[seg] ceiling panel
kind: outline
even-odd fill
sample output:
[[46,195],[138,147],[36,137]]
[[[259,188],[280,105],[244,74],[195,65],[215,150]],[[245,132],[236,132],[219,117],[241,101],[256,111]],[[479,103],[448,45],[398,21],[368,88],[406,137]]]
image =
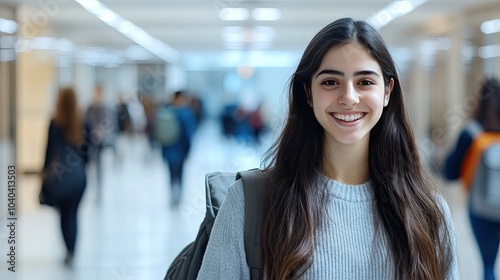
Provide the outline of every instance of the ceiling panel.
[[[115,12],[143,29],[151,35],[176,49],[181,53],[186,52],[216,52],[225,50],[222,38],[222,29],[227,26],[243,26],[247,28],[258,26],[269,26],[275,28],[276,36],[270,46],[270,50],[301,50],[318,30],[328,23],[338,18],[349,16],[358,19],[365,19],[392,1],[388,0],[337,1],[333,0],[320,0],[304,1],[298,0],[264,1],[179,0],[102,0],[101,2]],[[122,50],[135,43],[89,13],[73,0],[54,0],[50,1],[28,0],[0,0],[0,4],[18,6],[24,20],[32,20],[38,14],[48,15],[49,22],[38,35],[68,38],[79,46],[94,47],[102,47]],[[389,44],[400,45],[409,42],[414,31],[421,27],[431,19],[446,17],[466,9],[472,9],[489,5],[500,5],[499,0],[429,0],[408,15],[397,19],[381,29],[382,34]],[[280,8],[283,17],[277,22],[259,22],[252,20],[241,22],[224,22],[218,18],[218,10],[225,7],[244,7],[250,9],[261,7]]]

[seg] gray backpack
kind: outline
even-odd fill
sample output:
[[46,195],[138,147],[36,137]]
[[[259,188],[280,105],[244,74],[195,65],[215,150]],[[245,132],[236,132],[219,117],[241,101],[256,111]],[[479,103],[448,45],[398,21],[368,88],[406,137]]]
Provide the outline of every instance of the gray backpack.
[[462,166],[462,173],[467,169],[472,168],[474,172],[470,187],[470,195],[471,211],[476,215],[494,221],[500,221],[500,133],[485,132],[480,124],[476,121],[472,121],[467,124],[466,129],[473,139],[466,156],[467,159],[470,154],[481,154],[475,166],[470,159],[467,163],[467,167]]
[[500,142],[496,142],[489,145],[484,151],[478,164],[472,185],[471,194],[471,202],[472,210],[475,214],[493,221],[500,221]]
[[154,130],[154,135],[156,139],[161,145],[166,146],[172,145],[178,142],[181,137],[182,129],[181,125],[176,109],[170,106],[163,106],[157,109]]
[[259,279],[260,267],[260,228],[262,220],[260,216],[261,202],[261,193],[266,184],[266,176],[260,169],[253,169],[246,171],[236,173],[238,174],[216,172],[207,174],[205,182],[206,194],[206,215],[201,225],[195,240],[184,248],[174,260],[170,266],[164,279],[167,280],[194,280],[197,278],[213,225],[221,205],[225,198],[229,187],[236,180],[241,178],[244,186],[245,202],[245,227],[244,234],[246,255],[251,275],[251,279]]

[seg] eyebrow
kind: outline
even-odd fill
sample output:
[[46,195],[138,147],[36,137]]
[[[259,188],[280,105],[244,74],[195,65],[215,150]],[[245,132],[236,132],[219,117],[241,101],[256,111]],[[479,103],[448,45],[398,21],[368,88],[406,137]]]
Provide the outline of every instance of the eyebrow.
[[[326,69],[321,71],[316,75],[316,78],[321,75],[324,74],[336,75],[340,76],[345,77],[345,75],[343,72],[336,70],[330,69]],[[354,72],[354,76],[368,75],[372,75],[380,77],[380,76],[376,71],[370,70],[363,70],[359,71]]]

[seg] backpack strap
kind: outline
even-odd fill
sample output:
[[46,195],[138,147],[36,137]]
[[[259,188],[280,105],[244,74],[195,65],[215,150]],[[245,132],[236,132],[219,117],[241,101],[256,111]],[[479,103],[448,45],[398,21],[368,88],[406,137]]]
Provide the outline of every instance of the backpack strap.
[[261,267],[260,258],[260,232],[262,220],[262,197],[261,199],[262,191],[266,185],[266,176],[260,169],[252,169],[247,171],[238,172],[236,178],[237,179],[241,178],[244,186],[245,202],[245,225],[244,232],[245,250],[247,259],[247,263],[250,269],[250,273],[251,279],[259,279]]

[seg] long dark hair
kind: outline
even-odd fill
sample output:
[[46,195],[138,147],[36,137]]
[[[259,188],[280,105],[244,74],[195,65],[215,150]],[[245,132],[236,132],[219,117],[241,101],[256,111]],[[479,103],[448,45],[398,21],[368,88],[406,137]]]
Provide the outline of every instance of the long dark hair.
[[450,266],[448,231],[434,185],[423,170],[405,107],[400,83],[394,63],[381,36],[367,23],[347,18],[330,23],[314,37],[307,47],[291,80],[289,90],[289,110],[288,117],[281,135],[266,154],[265,160],[270,177],[270,183],[264,194],[264,215],[261,237],[261,257],[266,279],[284,279],[297,278],[312,265],[315,235],[326,213],[327,189],[315,187],[316,170],[320,170],[322,162],[324,130],[315,117],[307,102],[306,88],[310,92],[312,75],[317,71],[325,55],[332,47],[355,42],[364,46],[381,67],[386,87],[393,78],[394,86],[389,104],[384,110],[379,121],[371,131],[369,146],[369,171],[382,226],[386,234],[395,268],[394,274],[396,279],[423,280],[443,279]]
[[500,132],[500,83],[498,79],[494,78],[486,78],[483,82],[480,91],[480,100],[479,105],[476,110],[474,114],[476,119],[483,127],[485,131]]
[[62,130],[64,139],[71,145],[75,146],[79,144],[83,138],[83,120],[81,115],[78,110],[77,101],[77,97],[75,91],[71,88],[67,87],[59,89],[59,93],[55,112],[54,121]]

